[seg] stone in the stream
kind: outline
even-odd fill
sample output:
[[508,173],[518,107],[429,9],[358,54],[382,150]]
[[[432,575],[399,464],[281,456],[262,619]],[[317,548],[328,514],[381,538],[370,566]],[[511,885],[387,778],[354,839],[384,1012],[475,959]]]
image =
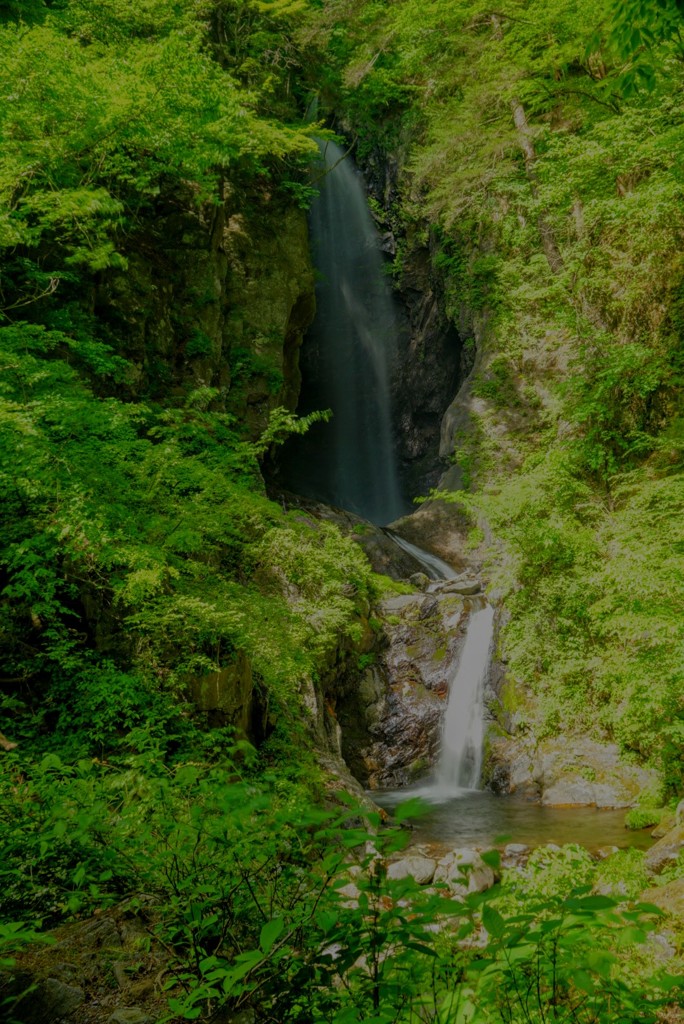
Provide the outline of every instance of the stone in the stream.
[[426,591],[430,584],[430,579],[425,573],[419,572],[415,572],[409,578],[409,583],[420,591]]
[[461,578],[446,582],[441,591],[446,594],[454,594],[464,596],[471,596],[480,593],[482,589],[481,582],[473,578]]
[[397,880],[411,876],[419,885],[428,885],[433,879],[437,865],[436,861],[419,852],[408,851],[405,856],[389,865],[387,869],[387,878]]
[[505,846],[502,857],[502,866],[506,868],[518,867],[524,863],[531,852],[529,846],[519,843],[510,843]]
[[454,850],[439,860],[434,875],[434,882],[446,882],[451,890],[456,895],[465,895],[476,892],[480,893],[492,887],[496,880],[494,872],[490,866],[486,865],[477,851],[465,848]]
[[647,852],[644,863],[648,871],[655,874],[660,872],[677,858],[684,845],[684,825],[676,825]]

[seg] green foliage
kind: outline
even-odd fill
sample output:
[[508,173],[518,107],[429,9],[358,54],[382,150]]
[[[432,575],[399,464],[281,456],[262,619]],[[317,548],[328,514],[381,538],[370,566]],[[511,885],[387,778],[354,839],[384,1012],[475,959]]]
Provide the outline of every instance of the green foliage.
[[637,807],[629,811],[625,816],[625,827],[632,830],[639,830],[648,828],[652,828],[658,824],[662,815],[662,811],[657,809]]
[[190,680],[231,663],[242,650],[273,698],[293,704],[298,687],[342,636],[360,636],[359,602],[366,602],[371,574],[360,549],[330,526],[308,527],[262,497],[258,459],[273,445],[318,417],[300,421],[284,410],[276,410],[259,441],[240,440],[230,415],[209,412],[201,395],[190,396],[186,409],[160,409],[96,397],[75,368],[83,364],[105,379],[120,372],[121,362],[105,347],[27,325],[0,328],[2,352],[0,490],[6,512],[2,528],[3,601],[0,607],[6,639],[5,674],[19,683],[41,676],[41,714],[70,743],[83,743],[99,754],[149,717],[150,736],[168,729],[174,710],[159,691],[182,694]]
[[[257,112],[276,91],[274,73],[261,63],[250,77],[250,91],[226,68],[226,37],[209,53],[206,20],[221,19],[222,3],[156,0],[140,4],[125,0],[71,0],[48,8],[40,22],[30,25],[0,24],[0,90],[5,98],[0,115],[0,248],[20,252],[26,263],[23,275],[3,274],[4,310],[21,307],[62,288],[66,273],[126,268],[125,240],[158,205],[184,197],[189,208],[220,202],[227,175],[237,183],[268,176],[294,185],[315,147],[304,130],[273,121],[269,111]],[[249,16],[242,29],[245,46],[268,49],[276,43],[276,24],[284,31],[282,5],[243,4]],[[21,290],[30,288],[32,278],[36,285],[31,297]],[[271,37],[263,35],[265,21],[271,26]],[[296,16],[295,5],[289,5],[289,20]],[[42,288],[36,280],[42,274],[48,283]]]
[[[389,880],[385,860],[405,844],[405,831],[381,828],[379,815],[365,815],[353,803],[327,810],[311,806],[300,787],[279,788],[276,779],[257,778],[224,752],[215,764],[184,760],[166,764],[152,748],[145,756],[131,756],[118,767],[85,760],[70,766],[51,754],[38,763],[20,762],[15,754],[2,762],[0,774],[2,828],[0,835],[3,913],[12,913],[17,903],[59,918],[110,905],[127,896],[128,913],[140,908],[152,942],[165,951],[169,1019],[210,1020],[219,1012],[267,1012],[282,1022],[308,1020],[336,1022],[452,1020],[458,1006],[474,1021],[542,1020],[629,1020],[638,999],[641,1020],[654,1020],[658,1007],[669,1002],[667,975],[631,971],[624,955],[643,945],[654,924],[653,907],[624,907],[575,885],[562,895],[528,891],[525,904],[504,906],[506,888],[454,901],[446,889],[421,890],[412,879]],[[472,942],[481,921],[488,936],[487,945]],[[406,804],[396,818],[409,818],[416,809]],[[577,857],[569,858],[564,871],[577,867]],[[549,863],[537,857],[537,876]],[[12,932],[7,949],[15,949],[18,937]]]
[[403,581],[397,581],[388,576],[378,573],[372,573],[372,583],[374,596],[379,598],[411,594],[415,592],[415,588],[411,585]]

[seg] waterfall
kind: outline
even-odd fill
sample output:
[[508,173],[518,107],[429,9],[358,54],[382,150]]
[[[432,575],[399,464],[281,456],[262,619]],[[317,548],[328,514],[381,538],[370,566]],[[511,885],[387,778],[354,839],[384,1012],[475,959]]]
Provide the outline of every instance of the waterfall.
[[[317,311],[301,352],[302,388],[298,412],[303,415],[318,409],[330,408],[334,415],[328,424],[315,424],[305,436],[292,439],[284,449],[279,469],[286,486],[303,495],[347,509],[379,525],[390,523],[409,510],[400,493],[392,427],[390,380],[397,349],[398,323],[391,287],[385,275],[379,235],[369,211],[363,178],[337,144],[319,143],[324,171],[318,196],[311,205],[310,226],[315,266],[319,275],[316,291]],[[484,715],[483,692],[493,634],[493,609],[488,605],[471,613],[459,665],[449,687],[440,757],[435,778],[425,789],[425,796],[437,801],[453,796],[454,790],[478,786],[481,765]],[[433,582],[453,578],[456,572],[448,564],[388,530],[391,539],[416,559]]]
[[[484,734],[484,689],[489,668],[494,631],[494,609],[490,604],[485,605],[470,612],[465,641],[457,667],[449,682],[446,709],[442,725],[441,749],[434,777],[418,791],[425,798],[437,803],[449,799],[459,791],[477,789],[480,780]],[[444,580],[454,576],[454,570],[444,561],[413,544],[388,528],[385,533],[401,548],[413,556],[423,567],[431,580]]]
[[450,682],[443,726],[441,750],[436,773],[436,789],[446,795],[457,789],[476,789],[479,783],[482,761],[482,751],[484,736],[484,687],[489,666],[493,636],[494,610],[489,604],[470,614],[465,642],[456,672]]
[[379,235],[370,213],[363,178],[337,144],[320,143],[324,171],[318,196],[311,205],[310,224],[315,266],[319,276],[316,288],[317,313],[303,345],[301,360],[303,383],[298,413],[330,408],[334,415],[328,424],[315,424],[304,438],[291,440],[282,456],[281,469],[286,485],[294,491],[352,511],[377,524],[386,524],[408,511],[400,493],[392,428],[390,378],[397,351],[398,319],[391,288],[385,273]]

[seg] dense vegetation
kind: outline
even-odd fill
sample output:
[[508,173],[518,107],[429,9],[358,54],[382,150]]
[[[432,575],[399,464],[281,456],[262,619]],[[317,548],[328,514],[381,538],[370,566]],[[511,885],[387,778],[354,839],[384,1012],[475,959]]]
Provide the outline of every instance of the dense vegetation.
[[[494,530],[493,571],[512,615],[503,641],[514,680],[534,691],[538,728],[593,727],[659,764],[671,792],[680,784],[682,767],[681,586],[682,581],[681,372],[681,61],[677,7],[633,4],[631,17],[597,5],[527,2],[493,13],[483,2],[305,3],[301,0],[13,0],[0,4],[0,612],[3,644],[0,791],[0,968],[46,928],[121,905],[147,923],[135,970],[154,971],[163,950],[167,1020],[230,1019],[247,1008],[259,1020],[330,1022],[453,1021],[654,1021],[677,997],[646,936],[658,925],[655,907],[633,903],[648,884],[639,854],[595,865],[580,849],[540,853],[487,897],[453,898],[387,879],[382,859],[403,841],[371,814],[319,806],[323,775],[311,753],[321,686],[332,665],[367,652],[374,636],[369,607],[378,585],[359,549],[333,529],[287,512],[265,497],[259,460],[288,433],[307,428],[283,406],[282,337],[265,337],[250,320],[249,272],[231,286],[225,325],[217,330],[212,279],[231,217],[233,240],[281,225],[311,195],[306,170],[314,146],[302,114],[312,89],[343,116],[367,162],[398,152],[403,165],[390,215],[400,242],[396,279],[415,248],[429,244],[451,315],[477,344],[471,424],[454,453],[467,489],[459,499]],[[235,690],[234,704],[212,731],[191,704],[195,687],[224,673]]]

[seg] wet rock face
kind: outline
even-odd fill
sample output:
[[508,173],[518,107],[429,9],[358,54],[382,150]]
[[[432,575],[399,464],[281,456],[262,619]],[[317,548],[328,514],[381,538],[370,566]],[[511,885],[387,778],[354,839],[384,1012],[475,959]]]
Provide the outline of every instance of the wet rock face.
[[341,730],[343,755],[355,777],[371,789],[402,787],[425,775],[435,761],[439,745],[441,724],[450,680],[456,669],[465,631],[466,607],[462,596],[440,592],[417,593],[388,598],[378,606],[385,626],[386,644],[375,665],[368,669],[359,687],[338,702],[336,711]]
[[469,370],[469,358],[463,343],[466,334],[456,329],[447,316],[443,282],[433,263],[433,242],[406,236],[404,226],[392,222],[392,210],[399,206],[399,185],[408,151],[400,147],[401,152],[389,153],[374,149],[360,162],[370,190],[384,212],[378,216],[378,226],[383,238],[383,250],[394,258],[398,247],[394,232],[401,233],[403,253],[397,294],[403,313],[399,329],[399,354],[392,384],[395,430],[402,483],[407,495],[424,495],[437,484],[446,466],[440,457],[440,435],[443,417]]
[[250,728],[252,712],[253,683],[251,665],[243,652],[238,652],[235,662],[219,670],[191,680],[189,688],[191,698],[197,710],[205,714],[208,726],[220,726],[230,724],[236,726],[239,735],[247,735]]
[[435,555],[449,564],[457,573],[470,567],[477,568],[471,553],[467,550],[466,541],[470,527],[463,514],[456,505],[440,501],[425,502],[416,512],[402,518],[392,525],[393,530],[412,543]]

